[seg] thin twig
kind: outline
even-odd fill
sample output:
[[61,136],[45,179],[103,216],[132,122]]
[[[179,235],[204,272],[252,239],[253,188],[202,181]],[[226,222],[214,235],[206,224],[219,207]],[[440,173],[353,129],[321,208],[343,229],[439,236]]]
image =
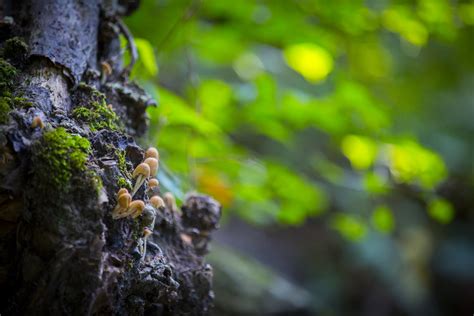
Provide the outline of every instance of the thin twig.
[[117,18],[116,22],[122,34],[123,34],[127,41],[127,46],[130,53],[131,59],[129,64],[125,67],[124,68],[121,74],[122,78],[128,78],[138,58],[138,54],[136,46],[134,40],[133,36],[126,25],[125,25],[121,19]]

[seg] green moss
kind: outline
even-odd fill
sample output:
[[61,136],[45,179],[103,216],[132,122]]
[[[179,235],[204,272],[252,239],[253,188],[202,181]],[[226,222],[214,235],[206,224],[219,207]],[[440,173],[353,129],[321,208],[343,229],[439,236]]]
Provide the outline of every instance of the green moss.
[[121,178],[118,178],[117,183],[118,187],[123,188],[127,188],[125,189],[131,190],[132,188],[128,181],[123,177],[119,177]]
[[4,59],[0,58],[0,95],[2,95],[6,92],[9,92],[13,87],[13,80],[17,74],[17,71],[15,67],[14,67]]
[[33,107],[33,103],[28,101],[27,100],[26,98],[22,97],[15,97],[13,98],[12,99],[12,104],[11,102],[12,107],[17,108],[28,108]]
[[89,85],[84,82],[80,82],[77,89],[78,91],[79,92],[84,93],[88,98],[92,98],[96,101],[105,101],[105,95],[98,90],[94,88],[95,87]]
[[115,153],[117,157],[118,165],[121,172],[125,175],[129,175],[129,174],[126,161],[126,152],[118,149],[115,152]]
[[96,192],[98,196],[100,192],[102,190],[103,186],[102,178],[96,173],[95,172],[91,172],[92,179],[95,184]]
[[10,104],[10,98],[6,97],[0,97],[0,124],[6,124],[8,121],[8,113],[9,113],[11,109]]
[[14,37],[9,39],[4,43],[2,51],[2,55],[6,58],[16,63],[22,63],[27,59],[29,50],[28,46],[23,40],[18,37]]
[[63,127],[44,133],[40,143],[36,148],[37,150],[33,158],[35,166],[35,171],[41,179],[42,186],[57,189],[55,190],[63,191],[69,188],[71,178],[74,174],[86,171],[86,164],[90,150],[90,144],[88,140],[80,136],[70,134]]
[[94,131],[105,129],[116,131],[120,130],[118,117],[112,109],[107,106],[104,95],[94,88],[84,84],[80,84],[76,93],[80,95],[77,102],[80,102],[79,106],[74,109],[72,113],[73,117],[89,125],[90,129]]
[[21,97],[11,97],[11,94],[8,92],[4,92],[2,97],[1,95],[0,98],[0,124],[6,124],[8,121],[8,115],[10,111],[14,108],[28,108],[33,106],[31,102],[28,102],[25,98]]
[[96,130],[106,129],[115,131],[120,130],[118,123],[118,119],[115,113],[104,104],[100,104],[95,102],[92,103],[90,108],[84,107],[79,107],[73,110],[73,117],[83,122],[88,124],[92,131],[98,131]]
[[14,96],[13,95],[14,80],[17,74],[17,69],[4,59],[0,58],[0,124],[4,124],[8,122],[8,114],[13,108],[18,107],[31,106],[31,103],[27,102],[25,98]]

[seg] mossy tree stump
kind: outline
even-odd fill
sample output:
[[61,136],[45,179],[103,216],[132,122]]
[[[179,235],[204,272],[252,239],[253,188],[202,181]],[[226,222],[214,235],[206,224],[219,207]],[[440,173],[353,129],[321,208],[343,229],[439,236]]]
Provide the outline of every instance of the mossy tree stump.
[[[106,315],[202,315],[208,313],[212,305],[212,268],[204,261],[210,234],[217,226],[221,207],[211,198],[199,195],[189,195],[178,213],[166,207],[156,212],[155,227],[148,239],[146,256],[140,253],[139,246],[143,241],[143,219],[112,219],[111,213],[117,202],[116,192],[121,188],[132,188],[131,172],[144,159],[144,151],[133,138],[144,134],[147,125],[146,108],[154,105],[153,100],[136,84],[128,80],[129,65],[125,66],[116,58],[119,47],[119,35],[127,30],[119,18],[137,7],[139,1],[113,1],[24,0],[3,2],[0,8],[0,241],[0,286],[3,294],[0,300],[0,314],[5,315]],[[133,198],[143,200],[147,206],[150,198],[145,184]]]

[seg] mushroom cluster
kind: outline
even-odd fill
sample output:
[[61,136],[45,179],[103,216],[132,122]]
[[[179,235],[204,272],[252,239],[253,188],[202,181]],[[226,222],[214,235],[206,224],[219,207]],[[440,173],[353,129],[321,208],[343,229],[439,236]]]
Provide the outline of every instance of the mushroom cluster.
[[117,204],[112,214],[113,219],[118,219],[130,216],[134,218],[138,217],[143,211],[145,205],[143,201],[139,200],[132,201],[132,197],[129,193],[127,189],[123,188],[119,190],[117,198]]
[[[137,166],[132,175],[133,178],[136,179],[135,185],[132,191],[132,198],[143,184],[151,177],[155,177],[157,173],[159,166],[159,154],[156,148],[150,147],[145,154],[145,160]],[[157,179],[154,179],[153,183],[157,185],[159,184]]]
[[155,178],[150,179],[150,177],[155,177],[159,167],[159,154],[156,148],[150,147],[146,152],[144,161],[137,166],[133,172],[132,177],[136,179],[135,184],[131,193],[129,193],[127,189],[123,188],[120,189],[117,194],[117,204],[112,213],[113,219],[118,219],[130,216],[133,218],[140,216],[145,208],[145,203],[141,200],[133,200],[132,202],[133,197],[144,183],[148,180],[149,187],[158,187],[159,183],[157,179]]
[[[121,188],[117,194],[117,204],[112,213],[112,219],[118,219],[127,217],[136,218],[141,215],[141,221],[143,229],[142,236],[139,241],[139,248],[143,259],[146,253],[147,238],[153,233],[157,211],[159,210],[163,211],[167,208],[171,213],[174,222],[175,218],[175,214],[180,212],[176,204],[176,200],[172,193],[167,192],[160,198],[159,182],[155,177],[159,168],[159,154],[157,148],[151,147],[146,150],[143,162],[138,165],[133,172],[132,176],[135,181],[131,194],[126,188]],[[145,183],[147,185],[146,196],[149,202],[145,203],[141,200],[133,200],[134,196]]]

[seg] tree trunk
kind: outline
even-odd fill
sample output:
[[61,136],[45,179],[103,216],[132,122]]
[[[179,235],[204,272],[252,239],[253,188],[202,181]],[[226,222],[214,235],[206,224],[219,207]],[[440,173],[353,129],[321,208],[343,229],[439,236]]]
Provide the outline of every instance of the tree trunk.
[[[122,33],[127,38],[133,61],[136,56],[132,37],[118,17],[129,13],[137,7],[139,0],[22,0],[0,1],[0,44],[0,285],[2,292],[0,314],[5,315],[115,314],[122,315],[206,315],[212,304],[212,268],[203,261],[210,234],[217,226],[221,208],[213,199],[199,195],[189,195],[180,210],[175,208],[169,196],[165,207],[155,207],[150,204],[151,196],[161,195],[159,188],[141,187],[133,199],[145,201],[145,211],[137,218],[113,219],[111,215],[117,203],[117,191],[121,188],[131,189],[134,184],[131,173],[144,159],[144,151],[132,139],[146,132],[146,107],[154,105],[153,100],[137,85],[127,79],[132,65],[122,66],[119,37]],[[147,229],[151,229],[151,236],[146,237]]]

